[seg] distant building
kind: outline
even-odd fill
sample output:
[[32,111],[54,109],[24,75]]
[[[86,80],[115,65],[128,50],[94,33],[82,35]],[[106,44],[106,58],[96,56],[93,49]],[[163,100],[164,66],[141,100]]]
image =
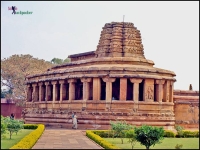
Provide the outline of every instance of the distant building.
[[3,115],[5,117],[10,116],[11,112],[12,113],[14,114],[16,119],[21,119],[22,117],[22,109],[24,108],[17,106],[16,106],[15,102],[11,100],[9,100],[5,98],[1,98],[1,115]]

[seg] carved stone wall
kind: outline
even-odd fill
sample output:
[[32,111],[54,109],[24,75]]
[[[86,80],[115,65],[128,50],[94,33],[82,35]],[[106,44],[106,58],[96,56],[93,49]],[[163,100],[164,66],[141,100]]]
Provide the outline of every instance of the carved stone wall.
[[176,117],[175,123],[182,126],[186,128],[195,128],[195,129],[199,128],[199,91],[181,90],[174,90],[174,109],[175,119]]
[[151,101],[152,103],[154,100],[154,79],[146,79],[144,80],[144,84],[143,95],[144,101],[149,102]]
[[199,128],[199,103],[191,102],[190,103],[176,102],[175,105],[175,115],[176,119],[175,123],[180,125],[186,128]]
[[97,47],[97,49],[95,53],[96,55],[96,57],[132,57],[145,58],[144,55],[143,47],[141,37],[140,32],[136,27],[135,28],[133,23],[125,22],[113,22],[109,23],[106,23],[101,33],[99,43]]

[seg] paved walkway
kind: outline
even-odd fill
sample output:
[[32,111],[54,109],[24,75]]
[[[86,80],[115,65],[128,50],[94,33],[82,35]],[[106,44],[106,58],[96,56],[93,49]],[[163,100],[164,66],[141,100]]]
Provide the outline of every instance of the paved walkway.
[[60,129],[48,129],[46,128],[42,135],[35,145],[31,148],[34,149],[104,149],[87,137],[85,131],[81,130]]

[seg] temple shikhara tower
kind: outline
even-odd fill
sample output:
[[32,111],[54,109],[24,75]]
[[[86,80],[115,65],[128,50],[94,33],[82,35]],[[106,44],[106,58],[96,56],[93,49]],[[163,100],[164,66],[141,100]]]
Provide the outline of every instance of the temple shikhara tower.
[[[135,27],[133,23],[125,22],[113,22],[106,23],[102,29],[96,51],[92,51],[68,56],[72,62],[52,67],[42,74],[36,74],[28,77],[27,86],[27,97],[26,108],[23,113],[26,123],[42,123],[48,126],[54,126],[66,128],[71,128],[72,125],[71,118],[72,111],[76,112],[79,120],[78,125],[78,129],[109,129],[109,121],[124,120],[128,123],[138,126],[145,124],[156,126],[162,126],[167,129],[173,129],[175,124],[184,124],[193,127],[198,127],[198,116],[199,104],[198,91],[188,91],[174,90],[175,76],[175,72],[154,67],[154,62],[145,58],[144,51],[140,31]],[[194,114],[186,112],[193,107]]]

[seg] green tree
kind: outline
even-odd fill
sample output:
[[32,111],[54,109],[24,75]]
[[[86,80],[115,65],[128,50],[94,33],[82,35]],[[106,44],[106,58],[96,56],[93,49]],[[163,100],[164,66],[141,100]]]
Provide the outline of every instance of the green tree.
[[5,122],[7,129],[8,130],[10,135],[10,140],[14,132],[15,133],[17,134],[18,131],[22,129],[23,129],[23,123],[21,121],[13,119],[10,119],[10,117],[6,117]]
[[157,128],[159,127],[154,127],[146,125],[144,125],[142,126],[137,128],[136,126],[134,129],[136,136],[137,141],[141,143],[140,144],[145,146],[147,150],[148,149],[153,145],[153,146],[158,143],[162,140],[164,135],[164,131],[163,127]]
[[63,60],[64,59],[57,58],[53,58],[50,62],[55,65],[59,65],[65,63],[70,62],[70,58],[67,58]]
[[56,65],[64,63],[63,62],[63,60],[59,58],[53,58],[51,61],[51,63]]
[[7,58],[2,59],[1,62],[1,85],[4,86],[5,86],[13,92],[11,92],[6,94],[5,98],[11,99],[15,101],[17,105],[22,106],[26,103],[23,102],[25,102],[27,94],[26,87],[26,82],[27,76],[45,72],[46,71],[53,66],[52,63],[46,61],[42,59],[34,58],[33,56],[29,55],[24,55],[20,54],[22,55],[13,55]]
[[70,58],[66,58],[64,61],[64,63],[71,62],[71,59]]
[[120,121],[114,122],[110,121],[111,129],[112,130],[114,131],[113,137],[120,137],[121,139],[122,145],[123,143],[123,139],[125,136],[126,130],[129,130],[133,128],[133,126],[128,124],[124,121]]
[[132,148],[132,150],[135,145],[137,141],[136,139],[136,135],[134,131],[135,130],[128,130],[126,133],[126,138],[128,138],[128,142],[131,143]]
[[7,126],[5,120],[5,116],[4,118],[1,114],[1,137],[2,139],[5,138],[6,130]]

